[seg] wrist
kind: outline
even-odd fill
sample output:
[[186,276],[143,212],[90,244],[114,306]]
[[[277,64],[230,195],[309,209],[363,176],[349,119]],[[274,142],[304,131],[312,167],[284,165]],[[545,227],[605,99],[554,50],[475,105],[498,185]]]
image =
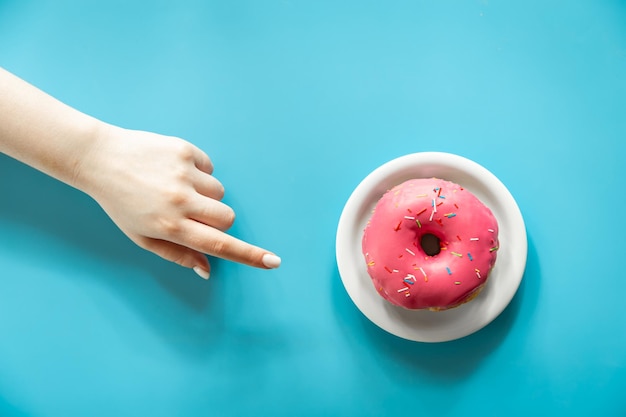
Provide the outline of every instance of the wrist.
[[78,133],[84,140],[80,141],[80,146],[74,150],[71,161],[69,176],[67,183],[73,187],[78,189],[90,195],[94,194],[95,178],[94,172],[97,168],[97,159],[101,152],[103,146],[108,140],[111,135],[110,131],[115,127],[90,117],[77,128]]

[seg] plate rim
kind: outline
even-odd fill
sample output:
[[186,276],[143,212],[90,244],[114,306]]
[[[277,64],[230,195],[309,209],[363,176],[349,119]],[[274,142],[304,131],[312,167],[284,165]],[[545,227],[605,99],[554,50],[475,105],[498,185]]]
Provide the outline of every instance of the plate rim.
[[[443,342],[462,338],[478,331],[493,321],[510,303],[519,288],[524,274],[528,252],[528,246],[526,228],[519,206],[508,189],[493,173],[473,160],[453,153],[428,151],[407,154],[388,161],[371,171],[353,190],[342,209],[337,228],[336,239],[336,260],[341,280],[346,291],[357,308],[373,323],[387,332],[408,340],[420,342]],[[485,186],[485,190],[495,191],[500,204],[504,204],[507,209],[506,218],[509,218],[516,232],[513,236],[518,247],[515,257],[521,262],[516,262],[512,279],[503,290],[495,289],[505,293],[497,294],[492,291],[483,291],[486,295],[480,294],[476,300],[451,310],[441,312],[413,311],[392,305],[377,294],[365,267],[363,259],[354,259],[347,248],[356,243],[361,256],[361,239],[363,231],[359,230],[359,242],[354,242],[353,230],[361,217],[358,213],[371,206],[366,204],[365,196],[375,194],[374,205],[385,191],[397,183],[390,182],[385,188],[380,186],[404,170],[413,169],[433,170],[450,168],[475,179]],[[452,317],[473,304],[473,307],[484,307],[487,311],[486,315],[469,327],[447,329],[443,328],[421,332],[417,328],[412,331],[387,323],[383,315],[396,314],[421,316],[447,314]],[[362,274],[364,270],[367,280],[366,291],[376,295],[378,306],[373,309],[363,305],[363,301],[356,292],[350,280],[361,280],[362,276],[351,277],[354,273],[354,268]],[[406,176],[406,178],[427,178],[433,175],[421,175],[419,176]],[[487,302],[495,303],[495,308],[488,308]],[[476,301],[483,296],[482,305]],[[376,312],[376,308],[385,310]],[[497,295],[502,298],[494,300]],[[497,262],[492,275],[498,266]],[[489,289],[489,283],[484,289]]]

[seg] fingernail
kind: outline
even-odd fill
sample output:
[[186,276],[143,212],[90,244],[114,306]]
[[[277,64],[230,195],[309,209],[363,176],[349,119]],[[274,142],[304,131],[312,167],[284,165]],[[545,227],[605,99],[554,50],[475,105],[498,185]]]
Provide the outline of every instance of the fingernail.
[[209,278],[209,272],[206,270],[198,266],[194,266],[196,267],[193,267],[194,272],[202,278],[206,280],[210,279]]
[[262,259],[262,262],[265,267],[272,269],[277,268],[280,266],[281,262],[281,258],[275,255],[271,254],[265,254]]

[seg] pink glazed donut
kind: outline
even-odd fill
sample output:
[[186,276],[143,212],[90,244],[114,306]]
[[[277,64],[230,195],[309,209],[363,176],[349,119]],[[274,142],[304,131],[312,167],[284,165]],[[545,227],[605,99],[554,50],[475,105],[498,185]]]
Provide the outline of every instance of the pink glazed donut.
[[433,178],[408,180],[386,192],[378,202],[364,231],[362,246],[368,272],[376,289],[382,297],[395,305],[414,310],[423,309],[438,311],[456,307],[473,299],[482,290],[495,263],[499,246],[497,221],[490,209],[471,193],[453,182]]

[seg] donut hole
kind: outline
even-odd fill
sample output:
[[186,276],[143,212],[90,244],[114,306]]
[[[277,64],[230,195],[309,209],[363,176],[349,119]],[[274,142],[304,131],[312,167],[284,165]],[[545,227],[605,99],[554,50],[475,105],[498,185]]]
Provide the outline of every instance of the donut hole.
[[441,249],[440,243],[440,239],[433,234],[427,233],[420,238],[420,245],[424,252],[429,256],[434,256],[440,253]]

